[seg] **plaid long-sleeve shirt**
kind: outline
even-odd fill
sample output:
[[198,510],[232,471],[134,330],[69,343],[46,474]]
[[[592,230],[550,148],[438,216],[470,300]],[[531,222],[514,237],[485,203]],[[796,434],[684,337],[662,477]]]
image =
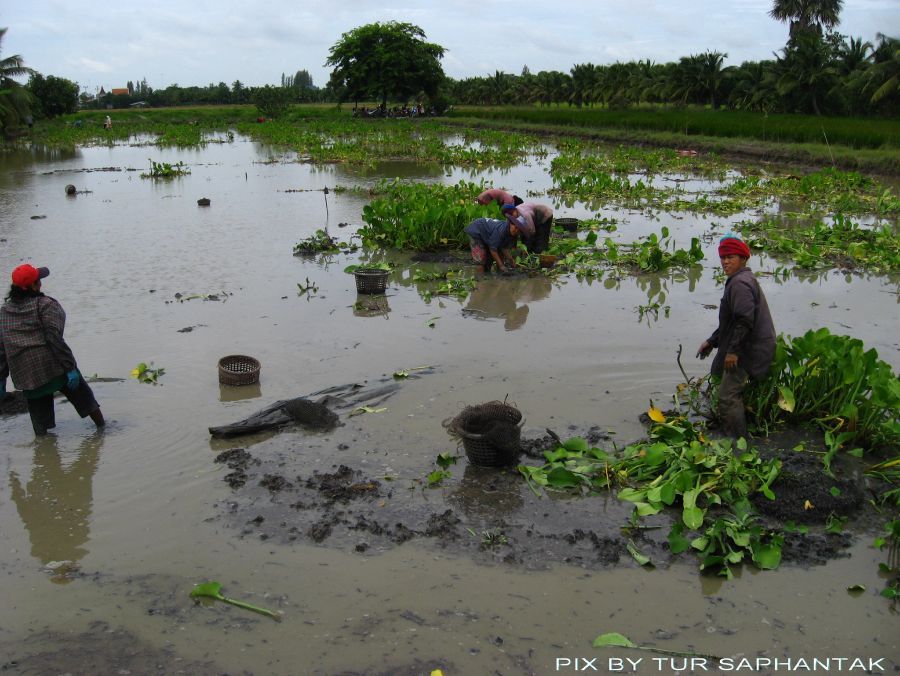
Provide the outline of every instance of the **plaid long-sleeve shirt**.
[[66,315],[58,301],[42,294],[17,302],[7,301],[0,309],[0,378],[11,376],[15,388],[23,390],[37,389],[57,377],[78,367],[73,354],[63,338]]

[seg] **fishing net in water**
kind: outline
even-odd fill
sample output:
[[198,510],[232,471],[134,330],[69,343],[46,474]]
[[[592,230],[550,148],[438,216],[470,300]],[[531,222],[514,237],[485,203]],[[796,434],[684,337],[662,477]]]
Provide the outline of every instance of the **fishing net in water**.
[[522,420],[522,413],[514,406],[498,401],[493,401],[478,405],[467,406],[454,418],[443,423],[449,434],[463,444],[468,458],[473,464],[492,467],[509,465],[516,461],[521,451],[520,445]]
[[326,430],[334,428],[338,422],[338,415],[329,409],[326,405],[303,398],[296,398],[288,401],[282,406],[282,410],[290,416],[293,421],[307,428],[317,430]]

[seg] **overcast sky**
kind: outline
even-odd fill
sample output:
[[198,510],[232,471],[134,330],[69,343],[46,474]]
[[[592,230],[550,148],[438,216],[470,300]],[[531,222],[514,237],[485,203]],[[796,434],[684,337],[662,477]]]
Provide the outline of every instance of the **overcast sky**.
[[[327,83],[329,70],[323,67],[331,46],[347,31],[363,24],[395,20],[413,23],[424,29],[428,40],[445,47],[444,72],[455,78],[492,75],[496,70],[518,74],[526,64],[531,71],[568,70],[576,63],[604,64],[642,59],[662,63],[705,51],[727,52],[726,65],[769,58],[786,44],[788,27],[768,17],[771,0],[445,0],[438,2],[399,0],[390,5],[364,0],[265,0],[113,0],[105,3],[79,0],[0,0],[0,27],[8,27],[0,58],[21,54],[26,65],[46,75],[66,77],[92,92],[146,79],[152,88],[240,81],[246,85],[280,84],[281,74],[307,69],[318,87]],[[845,0],[838,31],[874,42],[877,32],[900,37],[900,0]]]

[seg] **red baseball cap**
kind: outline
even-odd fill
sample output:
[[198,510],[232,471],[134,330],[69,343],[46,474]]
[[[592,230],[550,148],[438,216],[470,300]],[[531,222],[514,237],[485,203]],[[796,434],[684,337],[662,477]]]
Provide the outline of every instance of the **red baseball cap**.
[[36,268],[29,264],[24,264],[15,268],[12,273],[12,284],[23,289],[29,289],[40,279],[47,277],[50,273],[49,269],[45,267]]

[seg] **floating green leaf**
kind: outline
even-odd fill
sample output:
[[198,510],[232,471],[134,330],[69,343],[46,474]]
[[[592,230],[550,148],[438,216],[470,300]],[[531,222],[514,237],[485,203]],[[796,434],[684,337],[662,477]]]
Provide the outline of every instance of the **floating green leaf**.
[[221,594],[221,584],[214,581],[211,581],[199,584],[190,592],[190,597],[195,599],[204,598],[209,598],[220,601],[248,610],[267,616],[277,621],[281,622],[281,614],[273,611],[244,602],[229,598]]

